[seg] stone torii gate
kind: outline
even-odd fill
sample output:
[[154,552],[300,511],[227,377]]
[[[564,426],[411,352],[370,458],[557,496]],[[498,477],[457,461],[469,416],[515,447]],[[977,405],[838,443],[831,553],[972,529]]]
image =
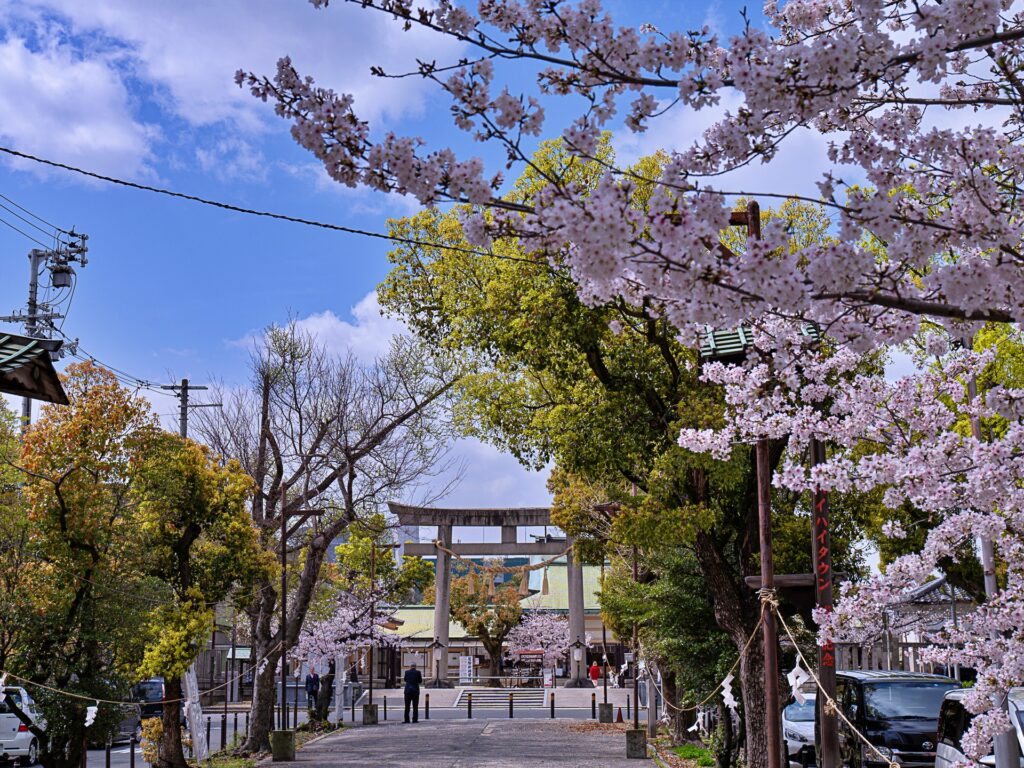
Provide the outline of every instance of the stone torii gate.
[[[549,508],[456,509],[412,506],[389,502],[389,509],[402,525],[437,526],[437,539],[448,549],[463,557],[498,556],[537,556],[552,557],[560,554],[573,542],[518,542],[517,529],[521,526],[551,526]],[[431,673],[435,676],[427,683],[431,687],[451,687],[447,680],[451,575],[450,555],[436,548],[433,543],[411,543],[405,545],[404,554],[422,557],[436,556],[435,575],[434,640],[435,665]],[[585,642],[583,573],[581,565],[575,563],[571,551],[566,555],[570,642]],[[453,543],[452,532],[455,526],[501,527],[501,543]],[[592,683],[586,675],[585,660],[577,660],[570,654],[570,675],[566,687],[591,687]]]

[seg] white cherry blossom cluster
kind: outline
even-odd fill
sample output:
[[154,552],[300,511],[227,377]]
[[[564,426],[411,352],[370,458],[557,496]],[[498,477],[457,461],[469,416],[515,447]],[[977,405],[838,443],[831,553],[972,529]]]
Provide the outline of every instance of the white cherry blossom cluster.
[[313,664],[326,662],[371,646],[396,646],[400,644],[400,636],[385,629],[394,611],[378,603],[372,613],[370,601],[342,592],[338,597],[333,612],[326,618],[308,618],[304,624],[298,641],[292,652],[295,657]]
[[506,639],[506,656],[515,659],[525,652],[541,652],[544,667],[552,667],[565,660],[566,654],[570,646],[569,622],[565,616],[543,611],[529,611],[520,623],[510,631]]

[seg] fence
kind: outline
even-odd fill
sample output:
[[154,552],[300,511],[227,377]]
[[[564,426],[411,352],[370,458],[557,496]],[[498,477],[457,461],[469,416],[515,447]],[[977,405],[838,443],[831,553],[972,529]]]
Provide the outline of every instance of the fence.
[[[835,649],[837,670],[889,670],[934,673],[937,668],[933,663],[921,661],[920,650],[927,647],[927,643],[894,640],[890,642],[881,640],[871,644],[836,644]],[[946,672],[941,667],[937,671]]]

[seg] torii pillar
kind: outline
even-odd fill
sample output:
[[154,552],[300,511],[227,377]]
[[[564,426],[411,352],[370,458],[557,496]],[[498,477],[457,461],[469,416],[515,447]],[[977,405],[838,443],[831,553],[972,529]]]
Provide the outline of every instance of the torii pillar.
[[[581,565],[576,563],[571,550],[566,556],[567,597],[568,601],[570,645],[579,644],[569,650],[569,665],[570,673],[565,688],[590,688],[594,686],[587,673],[583,645],[586,641],[585,624],[583,570]],[[578,651],[580,660],[575,659]],[[572,539],[567,543],[572,544]]]
[[[448,665],[449,623],[451,577],[450,564],[450,556],[445,552],[437,549],[435,564],[435,595],[433,669],[430,671],[433,676],[426,685],[433,688],[449,688],[453,685],[447,680]],[[437,528],[437,537],[447,548],[452,546],[452,525],[440,524]]]

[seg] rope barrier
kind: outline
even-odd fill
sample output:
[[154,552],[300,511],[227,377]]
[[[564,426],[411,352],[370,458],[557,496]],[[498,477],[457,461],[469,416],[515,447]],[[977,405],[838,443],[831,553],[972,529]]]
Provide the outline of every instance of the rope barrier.
[[816,673],[803,654],[796,640],[777,607],[777,602],[773,609],[776,617],[794,646],[797,654],[816,685],[819,693],[825,699],[824,713],[836,716],[844,722],[856,736],[890,768],[900,768],[899,764],[887,757],[873,744],[851,723],[837,703],[823,688]]
[[[100,704],[123,705],[129,705],[139,703],[134,701],[123,701],[109,700],[62,690],[40,683],[35,682],[4,670],[0,670],[0,679],[10,678],[24,684],[66,697]],[[211,693],[226,687],[243,678],[246,673],[242,672],[234,677],[215,687],[202,691],[202,693]],[[283,646],[279,642],[262,657],[252,663],[255,668]],[[188,701],[186,697],[174,699],[160,699],[161,704],[172,704]]]
[[763,624],[765,611],[763,606],[758,621],[748,637],[740,653],[725,677],[706,697],[694,705],[683,707],[679,707],[671,703],[664,694],[662,688],[658,686],[656,679],[652,675],[651,678],[658,693],[667,707],[679,713],[696,711],[715,698],[722,687],[722,682],[735,672]]
[[535,564],[528,564],[520,566],[511,566],[483,565],[462,556],[443,545],[442,540],[436,539],[431,543],[438,549],[451,557],[467,564],[481,573],[518,573],[536,570],[546,567],[568,554],[572,551],[572,544],[562,552],[548,559]]

